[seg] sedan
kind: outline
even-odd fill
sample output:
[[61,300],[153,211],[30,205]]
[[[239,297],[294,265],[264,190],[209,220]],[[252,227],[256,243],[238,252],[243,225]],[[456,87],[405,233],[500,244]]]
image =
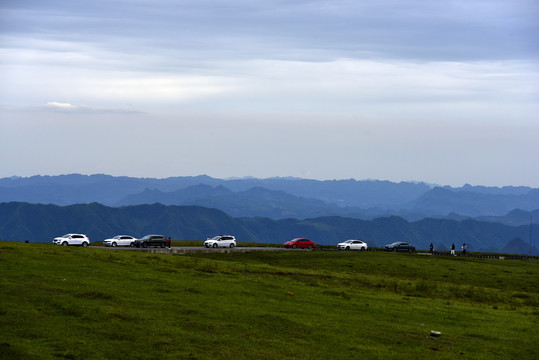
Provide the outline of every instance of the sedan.
[[104,240],[103,243],[104,246],[110,246],[114,247],[119,246],[134,246],[134,241],[137,239],[133,237],[128,235],[117,235],[112,238]]
[[284,243],[284,247],[287,248],[304,248],[311,249],[315,246],[314,242],[308,239],[304,238],[296,238],[291,240]]
[[391,251],[398,252],[396,251],[407,252],[415,252],[415,246],[405,242],[395,242],[384,246],[384,251]]
[[367,243],[361,240],[356,240],[350,239],[338,244],[337,247],[340,250],[359,250],[363,251],[367,249],[368,248]]

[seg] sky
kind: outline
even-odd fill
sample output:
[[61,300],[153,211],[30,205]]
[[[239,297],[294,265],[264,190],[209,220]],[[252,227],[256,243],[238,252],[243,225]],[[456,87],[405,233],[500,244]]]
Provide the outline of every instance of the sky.
[[80,1],[42,0],[0,0],[0,177],[67,174],[72,173],[162,178],[206,174],[217,178],[291,176],[315,179],[377,179],[395,181],[422,181],[439,185],[539,186],[539,2],[535,0],[369,0],[294,1],[198,0],[106,0]]

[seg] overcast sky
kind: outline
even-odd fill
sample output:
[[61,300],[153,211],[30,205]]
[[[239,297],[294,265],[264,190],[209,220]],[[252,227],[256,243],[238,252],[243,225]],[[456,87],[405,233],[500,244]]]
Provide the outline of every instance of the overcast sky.
[[219,178],[249,176],[261,177],[294,176],[317,179],[379,179],[395,181],[422,181],[444,185],[524,185],[539,187],[539,3],[535,0],[389,0],[351,1],[103,0],[84,1],[46,0],[0,0],[0,177],[76,173],[89,174],[98,173],[143,177],[162,177],[206,174]]

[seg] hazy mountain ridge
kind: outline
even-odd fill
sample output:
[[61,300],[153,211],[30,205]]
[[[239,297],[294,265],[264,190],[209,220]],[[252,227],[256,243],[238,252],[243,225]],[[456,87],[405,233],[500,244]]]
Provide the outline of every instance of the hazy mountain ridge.
[[[280,219],[290,217],[301,219],[322,216],[339,216],[366,219],[395,215],[414,221],[425,218],[448,218],[461,220],[472,217],[495,222],[508,221],[507,214],[516,209],[531,211],[539,209],[539,189],[509,186],[500,188],[466,185],[460,188],[438,187],[419,182],[404,182],[396,183],[378,180],[328,180],[324,181],[295,178],[271,178],[265,179],[247,178],[223,180],[204,175],[191,177],[173,177],[164,179],[119,177],[107,175],[85,175],[74,174],[55,176],[34,176],[26,178],[14,177],[0,179],[0,202],[20,201],[35,203],[65,205],[97,202],[109,206],[161,203],[172,205],[195,205],[217,208],[237,217],[248,217],[259,216]],[[512,219],[517,224],[525,224],[526,218]],[[539,220],[534,215],[535,223]]]
[[439,187],[437,187],[422,195],[415,201],[405,207],[424,213],[442,215],[448,214],[452,212],[467,216],[497,216],[505,214],[515,209],[521,209],[529,211],[539,209],[539,190],[535,189],[530,189],[526,194],[494,194],[482,192],[476,192],[461,190],[457,191]]

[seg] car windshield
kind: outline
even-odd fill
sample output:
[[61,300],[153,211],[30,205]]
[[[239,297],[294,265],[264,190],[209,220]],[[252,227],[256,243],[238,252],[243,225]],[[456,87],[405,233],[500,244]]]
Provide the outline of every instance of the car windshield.
[[394,246],[396,246],[402,243],[400,242],[395,242],[389,245]]
[[218,240],[222,237],[218,236],[216,236],[210,239],[211,240]]
[[71,234],[66,234],[62,236],[60,237],[62,238],[69,238]]
[[112,238],[114,239],[120,239],[120,236],[116,236],[114,237]]
[[142,240],[149,239],[151,238],[151,235],[147,235],[143,237]]
[[351,243],[354,241],[352,240],[347,240],[343,243]]

